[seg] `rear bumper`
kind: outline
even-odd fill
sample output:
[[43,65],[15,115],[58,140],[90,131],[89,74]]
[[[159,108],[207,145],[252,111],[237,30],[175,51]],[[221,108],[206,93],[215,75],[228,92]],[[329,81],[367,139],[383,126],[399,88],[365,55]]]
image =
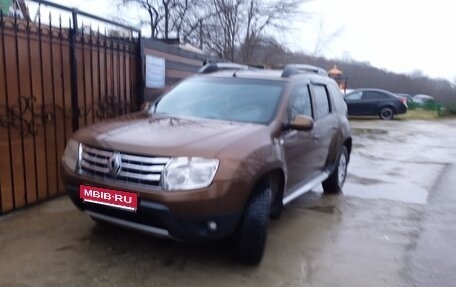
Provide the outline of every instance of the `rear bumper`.
[[395,109],[395,113],[398,114],[402,114],[406,113],[408,109],[406,105],[403,104],[401,105]]
[[133,229],[151,234],[158,237],[165,237],[180,241],[198,242],[215,240],[227,237],[233,233],[237,227],[242,214],[238,213],[224,214],[218,214],[211,216],[184,217],[174,215],[166,205],[159,203],[146,200],[139,200],[136,212],[132,212],[93,203],[84,202],[79,196],[79,186],[66,184],[65,188],[72,201],[78,208],[97,220],[105,221],[123,227]]

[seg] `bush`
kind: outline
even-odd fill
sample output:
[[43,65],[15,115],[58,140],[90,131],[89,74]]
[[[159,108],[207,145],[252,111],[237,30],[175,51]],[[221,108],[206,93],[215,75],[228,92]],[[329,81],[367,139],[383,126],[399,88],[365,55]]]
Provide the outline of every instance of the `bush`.
[[418,108],[419,106],[418,104],[414,102],[408,101],[407,104],[409,110],[414,110]]
[[456,116],[456,104],[451,104],[443,106],[439,112],[439,116],[443,117],[452,116]]
[[442,108],[442,105],[439,103],[435,101],[431,100],[432,101],[426,101],[426,102],[421,104],[419,103],[412,102],[408,103],[409,110],[410,109],[416,109],[418,108],[431,111],[435,111],[439,112]]

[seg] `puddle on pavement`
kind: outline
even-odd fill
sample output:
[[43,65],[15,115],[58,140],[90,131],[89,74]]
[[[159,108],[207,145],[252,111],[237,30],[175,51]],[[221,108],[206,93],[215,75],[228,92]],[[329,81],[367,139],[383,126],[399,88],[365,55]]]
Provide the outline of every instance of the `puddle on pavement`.
[[352,182],[365,185],[373,185],[377,184],[384,183],[384,181],[372,178],[362,177],[354,175],[350,175],[350,178]]
[[[344,185],[343,192],[344,196],[361,198],[362,199],[372,199],[389,200],[415,204],[421,204],[423,205],[427,203],[428,191],[423,189],[407,190],[399,190],[396,188],[389,186],[376,185],[372,186],[363,185],[359,184],[355,184],[348,182]],[[323,194],[323,190],[320,186],[312,190],[317,193]]]
[[384,135],[388,134],[388,130],[384,129],[374,128],[353,128],[352,130],[352,134],[355,136],[361,136],[378,135]]
[[307,209],[314,211],[329,214],[340,213],[336,207],[337,206],[312,206],[314,207],[310,207]]
[[[406,162],[393,158],[388,160],[374,157],[367,157],[359,151],[352,154],[348,170],[347,178],[343,190],[344,196],[351,196],[366,199],[380,199],[397,201],[415,204],[426,204],[428,197],[445,166],[446,165],[438,163]],[[322,187],[320,186],[314,189],[314,192],[323,193]]]
[[[446,165],[438,163],[424,163],[406,162],[391,160],[386,160],[367,158],[355,152],[350,162],[347,178],[343,190],[344,196],[351,196],[366,199],[383,199],[415,204],[426,204],[429,195],[444,169]],[[322,188],[319,187],[313,190],[319,193],[323,192]]]
[[[445,166],[448,162],[452,162],[455,155],[456,137],[450,136],[451,132],[447,125],[435,122],[418,123],[412,121],[408,122],[352,122],[353,144],[353,149],[348,170],[348,176],[344,188],[344,195],[368,199],[382,199],[417,204],[426,204],[428,197]],[[321,186],[314,191],[322,192]]]

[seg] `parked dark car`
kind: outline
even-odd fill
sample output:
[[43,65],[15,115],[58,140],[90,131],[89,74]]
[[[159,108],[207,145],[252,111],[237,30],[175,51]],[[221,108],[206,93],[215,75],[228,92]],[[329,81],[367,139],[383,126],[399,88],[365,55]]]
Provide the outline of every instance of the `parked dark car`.
[[408,108],[406,98],[398,96],[385,90],[377,89],[357,89],[348,94],[344,98],[347,104],[348,110],[348,114],[354,116],[361,116],[378,115],[381,119],[388,120],[393,119],[394,115],[406,113]]

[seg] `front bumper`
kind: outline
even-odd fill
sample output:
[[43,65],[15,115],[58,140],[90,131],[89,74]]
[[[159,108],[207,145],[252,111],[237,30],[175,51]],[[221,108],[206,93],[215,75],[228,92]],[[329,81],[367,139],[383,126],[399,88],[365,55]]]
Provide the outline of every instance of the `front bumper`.
[[216,214],[213,216],[178,216],[172,213],[166,205],[144,199],[139,200],[136,212],[132,212],[97,204],[85,202],[79,197],[79,185],[66,184],[65,188],[73,203],[80,209],[95,219],[104,221],[124,227],[141,231],[160,237],[165,237],[181,241],[197,242],[215,240],[227,237],[233,233],[237,227],[241,217],[242,213]]

